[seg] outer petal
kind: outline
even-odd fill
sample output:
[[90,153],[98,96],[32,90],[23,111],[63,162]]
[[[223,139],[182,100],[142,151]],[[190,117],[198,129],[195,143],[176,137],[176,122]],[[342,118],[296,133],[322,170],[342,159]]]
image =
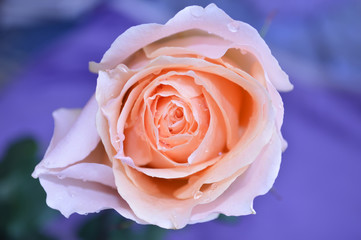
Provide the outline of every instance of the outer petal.
[[145,223],[136,217],[125,201],[120,197],[115,188],[115,182],[111,167],[102,163],[109,161],[103,147],[100,143],[95,150],[81,162],[62,169],[50,169],[40,168],[37,173],[41,184],[47,193],[47,202],[48,206],[59,210],[66,218],[73,213],[85,214],[99,211],[105,209],[114,209],[127,218],[132,219],[139,223]]
[[48,206],[59,210],[65,217],[69,217],[72,213],[76,212],[80,214],[85,214],[99,211],[105,209],[114,209],[120,213],[123,216],[142,224],[147,223],[136,217],[125,201],[119,197],[116,190],[98,183],[90,182],[84,182],[69,178],[61,180],[55,176],[51,175],[45,175],[40,178],[40,182],[47,193],[47,201]]
[[76,110],[70,110],[61,109],[55,112],[54,111],[55,129],[53,138],[44,158],[35,170],[33,176],[37,176],[37,170],[42,167],[49,168],[61,168],[67,166],[84,159],[97,145],[100,139],[96,129],[95,118],[98,107],[94,97],[92,97],[82,111]]
[[214,201],[207,204],[199,205],[193,209],[191,223],[202,222],[204,218],[208,218],[214,215],[215,212],[227,215],[238,216],[242,215],[255,214],[253,207],[253,201],[255,197],[267,193],[271,188],[278,174],[281,161],[281,139],[278,134],[276,128],[269,144],[265,146],[264,150],[262,152],[245,173],[238,177],[227,190]]
[[125,193],[124,198],[130,205],[136,216],[148,223],[157,225],[164,228],[171,228],[176,229],[184,227],[187,224],[190,217],[192,207],[197,203],[193,199],[185,200],[167,199],[151,195],[136,187],[131,181],[125,172],[124,167],[120,161],[115,160],[113,163],[113,170],[118,191],[121,194]]
[[209,33],[217,35],[236,44],[234,47],[238,46],[254,54],[264,68],[270,79],[277,89],[285,91],[293,89],[293,85],[289,82],[288,77],[281,69],[277,61],[272,55],[269,48],[264,41],[259,35],[257,31],[248,24],[231,19],[228,15],[214,4],[210,4],[204,9],[198,6],[193,6],[185,8],[176,15],[164,25],[154,24],[146,24],[133,27],[129,29],[116,39],[101,61],[99,68],[108,69],[112,69],[121,63],[135,52],[153,42],[177,33],[193,29],[199,29]]
[[[136,217],[127,204],[119,195],[115,189],[115,183],[110,162],[99,139],[95,126],[95,116],[97,109],[97,105],[93,97],[81,112],[79,109],[72,110],[62,109],[54,112],[55,126],[54,134],[50,145],[43,161],[38,164],[32,176],[36,178],[39,178],[40,182],[47,194],[47,204],[51,207],[58,210],[66,217],[75,212],[82,214],[99,211],[103,209],[113,208],[125,217],[130,218],[140,223],[145,223]],[[78,143],[74,145],[74,141]]]
[[60,179],[70,178],[80,180],[86,182],[94,182],[102,184],[110,187],[115,188],[114,177],[112,173],[112,169],[109,163],[110,163],[107,156],[101,143],[100,143],[97,148],[93,151],[84,159],[80,161],[75,164],[68,166],[64,168],[54,168],[38,167],[36,171],[33,176],[41,178],[45,175],[51,175],[56,176]]
[[115,126],[121,110],[122,102],[123,95],[121,93],[127,81],[133,74],[125,65],[120,65],[116,68],[108,71],[99,71],[98,79],[97,80],[96,99],[99,105],[99,109],[96,116],[96,120],[98,132],[107,152],[110,157],[116,154],[117,150],[119,150],[119,142],[118,135],[115,128],[110,127]]

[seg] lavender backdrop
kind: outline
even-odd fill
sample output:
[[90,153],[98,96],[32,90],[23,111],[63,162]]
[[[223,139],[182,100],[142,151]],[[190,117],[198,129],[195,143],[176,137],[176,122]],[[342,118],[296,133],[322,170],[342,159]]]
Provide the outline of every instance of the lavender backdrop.
[[[255,200],[256,215],[242,217],[231,223],[217,221],[189,226],[179,231],[168,231],[165,238],[170,240],[185,239],[361,239],[361,233],[361,138],[361,60],[361,34],[359,30],[361,3],[357,1],[316,0],[311,3],[284,1],[249,0],[236,2],[222,1],[217,4],[236,19],[246,21],[258,29],[270,23],[265,39],[294,84],[294,91],[282,94],[285,105],[284,135],[290,146],[284,154],[280,173],[273,190],[267,194]],[[36,22],[30,17],[24,22],[31,25],[12,25],[10,20],[3,24],[0,34],[0,71],[1,75],[0,96],[0,155],[4,152],[10,141],[26,135],[35,137],[44,151],[51,137],[53,128],[52,111],[61,107],[82,107],[95,90],[96,76],[87,71],[88,61],[99,61],[113,40],[127,28],[138,23],[153,21],[163,22],[191,2],[187,1],[137,1],[108,1],[102,4],[95,0],[91,5],[70,18],[64,15],[64,21],[39,14]],[[64,239],[75,239],[74,230],[87,217],[74,215],[68,220],[61,217],[47,229]],[[195,1],[191,3],[207,6],[208,1]],[[129,11],[136,7],[138,11]]]

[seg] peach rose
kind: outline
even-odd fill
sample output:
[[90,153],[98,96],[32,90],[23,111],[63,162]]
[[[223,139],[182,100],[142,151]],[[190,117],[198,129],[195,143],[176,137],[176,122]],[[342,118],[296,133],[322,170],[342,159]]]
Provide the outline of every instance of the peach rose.
[[91,71],[98,73],[96,93],[82,110],[61,109],[54,112],[55,126],[54,135],[44,158],[35,169],[33,176],[38,177],[47,194],[47,205],[60,211],[65,216],[75,213],[84,214],[112,208],[125,217],[143,224],[154,224],[164,228],[182,228],[187,224],[207,221],[216,218],[220,213],[237,216],[255,213],[253,209],[253,198],[265,193],[271,188],[279,170],[282,150],[287,146],[280,133],[283,117],[283,103],[276,89],[286,91],[292,89],[292,85],[265,43],[255,29],[245,23],[233,20],[215,5],[211,4],[205,8],[197,6],[186,7],[164,25],[148,24],[132,27],[117,38],[100,62],[90,64]]

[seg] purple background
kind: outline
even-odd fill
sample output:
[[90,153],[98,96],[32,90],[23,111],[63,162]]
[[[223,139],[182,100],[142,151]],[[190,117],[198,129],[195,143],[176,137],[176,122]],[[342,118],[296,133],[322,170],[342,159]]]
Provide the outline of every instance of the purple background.
[[[360,45],[357,39],[361,39],[355,24],[360,18],[355,12],[361,5],[354,1],[338,1],[322,0],[307,4],[281,4],[277,0],[272,5],[264,1],[218,4],[235,19],[246,21],[259,30],[271,11],[278,10],[265,39],[294,84],[294,91],[282,94],[285,106],[285,116],[283,133],[290,146],[284,154],[280,172],[272,191],[256,199],[254,205],[257,215],[241,217],[234,223],[226,223],[218,221],[188,226],[180,231],[168,231],[166,238],[170,240],[183,239],[361,239],[361,81],[359,73]],[[39,48],[35,50],[27,50],[27,54],[19,70],[7,75],[6,82],[0,89],[0,154],[2,154],[9,142],[24,135],[34,136],[40,143],[44,152],[51,137],[53,128],[52,111],[61,107],[82,107],[94,92],[97,76],[87,71],[88,61],[99,61],[114,39],[126,29],[145,20],[117,10],[113,4],[104,4],[94,8],[75,22],[57,31],[56,37],[38,38],[35,42]],[[73,215],[69,220],[59,219],[65,232],[52,227],[63,239],[71,239],[73,224],[86,217]],[[167,17],[183,7],[186,3],[172,5],[159,1],[166,10],[159,18]],[[21,40],[22,44],[31,44],[33,33],[28,33],[26,40]],[[205,7],[205,1],[198,1]],[[58,22],[50,26],[60,26]],[[45,34],[41,30],[38,34]]]

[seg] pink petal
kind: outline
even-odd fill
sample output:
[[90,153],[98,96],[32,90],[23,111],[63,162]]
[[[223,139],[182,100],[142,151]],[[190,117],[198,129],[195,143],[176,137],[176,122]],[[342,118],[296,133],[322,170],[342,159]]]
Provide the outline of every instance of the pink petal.
[[98,76],[96,94],[96,99],[99,105],[99,110],[97,114],[96,120],[99,134],[106,149],[107,153],[111,156],[113,156],[119,148],[119,138],[122,137],[117,134],[117,129],[111,126],[115,126],[120,113],[122,102],[123,95],[122,92],[123,88],[127,81],[134,73],[130,71],[123,65],[119,65],[118,67],[108,72],[100,71]]
[[[163,228],[170,228],[175,229],[184,227],[190,218],[191,210],[196,203],[194,199],[184,200],[177,200],[173,198],[167,198],[161,197],[147,193],[140,187],[135,186],[133,182],[129,178],[129,176],[120,162],[114,161],[113,169],[118,192],[129,205],[137,217],[148,223],[157,225]],[[146,182],[138,182],[144,187],[148,186]],[[155,188],[151,188],[148,190],[158,190]]]
[[192,222],[203,221],[201,220],[216,212],[222,213],[226,215],[238,216],[243,215],[254,214],[253,205],[253,201],[255,197],[267,193],[271,188],[278,174],[281,161],[281,141],[275,129],[272,138],[269,144],[265,146],[262,152],[253,163],[252,163],[247,171],[236,179],[228,189],[214,201],[207,204],[197,206],[193,209],[192,216]]
[[53,113],[55,124],[54,136],[44,158],[34,171],[34,176],[38,175],[36,170],[40,167],[53,168],[62,168],[82,160],[97,146],[99,139],[95,122],[98,107],[94,97],[92,97],[82,111],[79,114],[79,110],[71,110],[61,109]]
[[[102,68],[111,69],[118,65],[135,52],[153,42],[177,33],[193,29],[198,29],[221,37],[228,41],[234,43],[233,47],[244,49],[254,54],[264,68],[267,75],[278,90],[288,91],[293,88],[292,84],[289,82],[288,77],[281,69],[276,59],[272,56],[271,51],[255,29],[245,23],[233,20],[225,13],[214,4],[210,4],[204,9],[198,6],[191,6],[182,10],[164,25],[154,24],[145,24],[130,28],[116,39],[109,50],[105,54],[101,62]],[[220,57],[226,52],[229,47],[228,45]]]
[[121,198],[119,196],[116,190],[101,184],[93,182],[84,182],[74,179],[69,178],[60,180],[59,178],[53,175],[45,175],[40,178],[40,182],[47,193],[47,197],[46,201],[49,207],[59,210],[65,217],[69,217],[73,213],[85,214],[89,213],[98,212],[105,209],[114,209],[123,216],[142,224],[147,223],[136,217],[125,201]]

